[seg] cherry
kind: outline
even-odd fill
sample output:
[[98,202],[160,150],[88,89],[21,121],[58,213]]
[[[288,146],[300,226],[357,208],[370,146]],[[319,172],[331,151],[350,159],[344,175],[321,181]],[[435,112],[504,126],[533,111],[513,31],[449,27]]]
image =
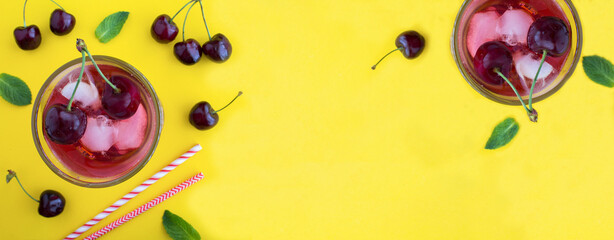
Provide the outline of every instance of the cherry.
[[219,117],[217,113],[214,113],[214,111],[209,103],[205,101],[201,101],[194,106],[190,111],[189,120],[191,124],[195,127],[200,130],[206,130],[211,128],[215,126],[219,121]]
[[25,18],[27,0],[25,0],[23,8],[23,26],[18,27],[14,29],[14,37],[17,44],[22,50],[32,50],[37,48],[41,43],[41,34],[39,29],[36,25],[32,25],[28,26],[26,23],[26,16]]
[[39,206],[38,210],[39,214],[45,217],[53,217],[58,215],[63,212],[66,202],[64,197],[59,192],[52,190],[46,190],[41,193],[39,202]]
[[174,40],[179,32],[177,26],[168,15],[162,14],[155,19],[151,27],[151,35],[157,42],[162,43],[168,43]]
[[215,62],[222,63],[228,60],[232,53],[232,47],[227,37],[221,33],[215,34],[212,38],[209,31],[205,17],[202,2],[199,0],[198,1],[200,5],[201,11],[202,16],[209,39],[202,47],[202,51],[205,56],[211,60]]
[[[555,57],[561,56],[569,51],[571,40],[570,31],[565,22],[559,18],[548,16],[544,17],[541,17],[531,24],[527,36],[527,44],[530,50],[542,54],[542,56],[537,73],[532,83],[529,96],[528,109],[534,110],[532,106],[534,88],[542,66],[545,60],[547,55]],[[532,121],[537,122],[537,111],[533,114],[529,114]]]
[[71,32],[76,24],[76,20],[74,16],[73,15],[68,13],[61,9],[56,9],[52,12],[50,20],[50,28],[52,32],[56,35],[60,36],[65,35]]
[[141,98],[137,88],[130,80],[123,76],[116,75],[111,77],[109,81],[119,90],[114,89],[111,85],[107,84],[103,91],[101,99],[102,106],[108,115],[114,119],[119,120],[126,119],[135,114],[140,104]]
[[[173,22],[174,18],[187,6],[196,0],[191,0],[185,4],[172,18],[165,14],[159,15],[154,21],[151,28],[151,34],[154,39],[160,43],[168,43],[174,40],[178,33],[178,29],[177,25]],[[187,13],[186,16],[187,19]],[[185,29],[185,23],[184,26]]]
[[18,182],[18,183],[24,192],[33,200],[39,203],[38,211],[40,216],[49,217],[53,217],[58,215],[63,212],[66,204],[65,198],[59,192],[52,190],[46,190],[41,193],[39,200],[32,197],[23,187],[15,171],[9,169],[6,178],[8,184],[14,177]]
[[541,53],[545,50],[549,56],[561,56],[567,52],[570,48],[571,39],[570,32],[565,22],[559,18],[547,16],[548,17],[542,17],[538,19],[530,26],[527,38],[528,47],[534,52]]
[[522,98],[514,86],[509,80],[510,72],[512,68],[513,62],[512,54],[506,45],[498,41],[491,41],[483,44],[479,47],[473,60],[475,68],[480,78],[487,83],[500,85],[505,81],[514,92],[527,113],[531,121],[536,122],[538,113],[532,106],[527,107]]
[[395,51],[400,50],[405,58],[409,59],[413,59],[419,56],[422,52],[425,46],[425,40],[423,36],[417,32],[412,30],[413,31],[406,31],[402,33],[396,38],[395,43],[398,49],[393,50],[380,59],[376,64],[372,66],[372,69],[375,70],[376,66],[385,58],[390,54]]
[[76,48],[82,55],[82,62],[81,71],[77,83],[70,100],[69,107],[72,102],[78,85],[82,78],[85,65],[86,53],[97,71],[107,84],[104,87],[101,98],[102,107],[111,118],[118,120],[126,119],[135,114],[140,104],[141,98],[139,90],[137,88],[130,80],[123,76],[117,75],[113,75],[110,80],[102,73],[88,49],[85,43],[82,39],[77,39]]
[[200,44],[196,40],[192,39],[188,39],[187,41],[179,42],[174,45],[174,53],[177,59],[181,62],[187,65],[193,65],[201,59],[202,53]]
[[418,57],[422,52],[425,46],[425,42],[424,37],[415,31],[406,31],[399,35],[394,43],[398,47],[402,47],[402,52],[405,58],[412,59]]
[[216,34],[208,41],[202,46],[202,51],[204,55],[212,61],[221,63],[227,61],[230,56],[232,52],[232,47],[228,39],[222,34]]
[[491,41],[483,44],[479,47],[473,60],[474,65],[477,72],[481,79],[482,79],[487,83],[495,85],[502,85],[504,80],[500,75],[495,72],[497,68],[504,76],[509,77],[509,74],[512,68],[513,61],[512,54],[505,44],[498,41]]
[[192,125],[196,128],[200,130],[207,130],[212,128],[218,123],[219,119],[218,112],[223,110],[235,101],[243,92],[239,92],[235,98],[225,106],[219,110],[215,111],[208,102],[202,101],[196,104],[191,110],[189,116],[189,120]]
[[31,50],[35,49],[40,45],[42,40],[41,35],[39,28],[35,25],[31,25],[26,27],[21,26],[14,29],[14,37],[17,44],[21,49],[26,50]]
[[87,125],[87,118],[84,112],[75,106],[71,109],[68,109],[66,105],[60,104],[54,104],[45,113],[43,126],[49,139],[56,143],[65,145],[68,144],[72,144],[76,142],[84,135]]

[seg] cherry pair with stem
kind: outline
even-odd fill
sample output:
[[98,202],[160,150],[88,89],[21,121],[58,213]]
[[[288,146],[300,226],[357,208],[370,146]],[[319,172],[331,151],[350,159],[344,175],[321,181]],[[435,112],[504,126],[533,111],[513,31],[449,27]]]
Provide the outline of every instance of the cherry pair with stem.
[[536,53],[541,53],[542,57],[536,74],[533,79],[527,104],[526,105],[521,96],[509,79],[511,69],[513,62],[513,58],[511,53],[507,46],[503,43],[498,41],[491,41],[485,43],[479,47],[474,58],[474,64],[479,75],[485,80],[496,84],[500,84],[504,81],[509,85],[516,95],[527,113],[531,122],[537,122],[538,116],[538,112],[532,107],[534,89],[542,67],[545,61],[547,56],[559,57],[565,54],[570,48],[570,31],[564,21],[555,17],[546,16],[538,18],[530,27],[527,36],[527,44],[530,50]]
[[[163,14],[157,17],[152,25],[151,30],[152,37],[157,41],[161,43],[168,43],[174,40],[178,33],[178,27],[173,21],[176,16],[185,8],[189,5],[191,6],[187,10],[183,24],[182,33],[182,41],[175,44],[174,47],[174,54],[179,61],[187,65],[192,65],[199,61],[203,54],[212,61],[220,63],[228,60],[232,52],[232,47],[228,39],[221,33],[216,34],[212,37],[210,34],[207,23],[205,18],[202,0],[191,0],[183,6],[172,18],[165,14]],[[202,16],[209,39],[205,44],[201,47],[199,42],[191,38],[187,40],[185,38],[185,26],[190,10],[197,2],[200,6]]]
[[52,190],[46,190],[42,192],[38,200],[31,196],[25,189],[17,176],[16,172],[12,170],[8,170],[6,178],[7,184],[14,178],[16,179],[19,185],[24,192],[33,200],[39,203],[38,211],[40,216],[49,217],[53,217],[58,215],[63,212],[66,204],[65,198],[59,192]]
[[84,73],[86,58],[86,54],[100,75],[107,83],[104,88],[101,99],[102,107],[108,116],[119,121],[133,116],[140,104],[140,95],[137,88],[126,78],[122,76],[111,76],[110,81],[101,71],[87,47],[85,43],[82,39],[77,39],[77,50],[82,54],[82,63],[79,75],[70,99],[68,105],[60,104],[56,104],[52,106],[46,111],[43,125],[48,137],[54,142],[60,144],[72,144],[78,141],[84,134],[87,127],[87,117],[81,108],[73,106],[76,92],[82,79]]
[[[27,26],[25,14],[27,0],[25,0],[23,10],[23,25],[14,29],[14,37],[17,44],[22,50],[32,50],[40,46],[42,39],[40,31],[37,25],[33,25]],[[75,17],[65,11],[63,7],[53,0],[49,0],[60,8],[53,11],[50,18],[50,28],[53,33],[59,36],[65,35],[71,32],[75,25],[76,21]]]

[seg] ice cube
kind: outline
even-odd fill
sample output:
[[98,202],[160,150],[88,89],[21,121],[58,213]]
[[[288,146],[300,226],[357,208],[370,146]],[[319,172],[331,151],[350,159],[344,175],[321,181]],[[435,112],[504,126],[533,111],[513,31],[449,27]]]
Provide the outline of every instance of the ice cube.
[[530,27],[534,20],[531,15],[523,10],[519,9],[514,9],[505,11],[498,21],[496,28],[496,32],[499,38],[506,43],[511,46],[515,46],[519,44],[527,44],[527,34]]
[[117,134],[118,130],[114,125],[114,121],[109,119],[105,115],[100,115],[95,117],[88,117],[87,122],[87,127],[85,132],[80,141],[84,147],[91,151],[98,152],[105,152],[110,149],[115,142],[117,138]]
[[483,43],[497,39],[496,29],[499,18],[499,14],[495,11],[485,11],[477,13],[471,18],[468,32],[467,37],[467,46],[470,53],[473,57],[476,54],[477,50]]
[[[77,88],[74,101],[77,106],[84,107],[90,107],[95,109],[101,106],[98,91],[93,83],[90,72],[85,70],[83,78],[81,82]],[[69,78],[70,82],[68,83],[62,88],[61,93],[65,98],[70,99],[72,95],[74,89],[77,83],[78,74],[77,72],[76,76],[71,75]]]
[[147,125],[148,120],[147,118],[147,114],[142,104],[141,104],[133,116],[127,119],[121,121],[117,124],[117,128],[118,132],[117,139],[115,145],[120,151],[123,150],[135,149],[139,147],[142,143],[145,137],[145,132]]
[[[533,53],[525,54],[519,52],[514,54],[514,62],[516,70],[520,77],[532,81],[537,73],[540,64],[541,58]],[[553,67],[546,61],[545,61],[539,73],[537,80],[536,87],[543,87],[545,83],[545,79],[549,76],[554,73]]]

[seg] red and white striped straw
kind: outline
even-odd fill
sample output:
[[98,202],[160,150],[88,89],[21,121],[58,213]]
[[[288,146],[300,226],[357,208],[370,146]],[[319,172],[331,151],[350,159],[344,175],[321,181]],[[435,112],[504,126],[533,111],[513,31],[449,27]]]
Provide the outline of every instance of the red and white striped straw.
[[154,199],[145,204],[120,218],[97,231],[84,239],[85,240],[92,240],[98,238],[119,226],[137,216],[155,206],[176,194],[195,183],[203,179],[203,175],[204,174],[200,173],[185,181],[179,185],[173,188]]
[[175,160],[158,172],[138,186],[130,192],[90,220],[66,237],[65,236],[64,240],[71,240],[75,239],[105,218],[110,214],[126,203],[140,193],[156,182],[196,153],[203,149],[198,143],[188,151]]

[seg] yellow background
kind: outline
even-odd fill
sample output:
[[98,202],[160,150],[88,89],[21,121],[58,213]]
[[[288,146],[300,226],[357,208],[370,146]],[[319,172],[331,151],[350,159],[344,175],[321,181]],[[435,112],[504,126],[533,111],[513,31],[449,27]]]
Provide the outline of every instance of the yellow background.
[[[280,0],[254,1],[205,1],[205,11],[212,33],[223,32],[232,42],[233,54],[229,61],[218,65],[204,59],[193,66],[184,66],[173,57],[172,44],[159,44],[150,37],[150,26],[158,14],[174,14],[186,1],[59,0],[66,10],[76,16],[77,26],[68,36],[54,36],[47,25],[54,6],[50,1],[30,0],[27,9],[27,21],[40,27],[44,41],[35,51],[22,51],[16,46],[11,31],[22,24],[22,1],[4,1],[0,29],[0,71],[23,78],[35,95],[48,76],[63,63],[81,56],[75,49],[75,38],[84,38],[93,53],[121,58],[141,70],[157,90],[165,110],[165,122],[159,146],[151,162],[131,179],[119,185],[102,189],[87,189],[70,184],[53,174],[37,155],[30,132],[31,105],[19,108],[0,99],[0,170],[15,169],[26,188],[36,197],[45,189],[59,190],[67,199],[67,208],[59,217],[46,219],[37,214],[37,204],[24,196],[16,182],[0,185],[0,239],[61,239],[198,142],[205,149],[95,227],[100,228],[202,170],[206,179],[106,235],[106,239],[169,239],[161,224],[163,211],[167,208],[190,222],[206,239],[614,239],[614,90],[592,83],[580,68],[557,94],[535,105],[540,114],[539,124],[530,123],[521,107],[499,105],[479,95],[462,78],[451,56],[449,40],[460,0],[399,1],[377,0],[294,1]],[[614,1],[574,1],[580,13],[584,32],[583,55],[599,54],[614,60],[612,13]],[[245,94],[220,115],[220,123],[210,131],[198,131],[188,123],[187,114],[196,101],[208,100],[216,109],[224,105],[241,89]],[[392,48],[398,33],[411,29],[423,33],[428,46],[418,59],[408,61],[399,53],[393,54],[373,72],[369,67]],[[482,149],[494,126],[510,115],[520,123],[520,132],[509,145],[494,152]],[[104,17],[121,9],[131,13],[120,35],[105,45],[95,40],[94,29]],[[198,7],[190,13],[186,34],[203,43],[207,38]],[[181,25],[182,14],[175,21]]]

